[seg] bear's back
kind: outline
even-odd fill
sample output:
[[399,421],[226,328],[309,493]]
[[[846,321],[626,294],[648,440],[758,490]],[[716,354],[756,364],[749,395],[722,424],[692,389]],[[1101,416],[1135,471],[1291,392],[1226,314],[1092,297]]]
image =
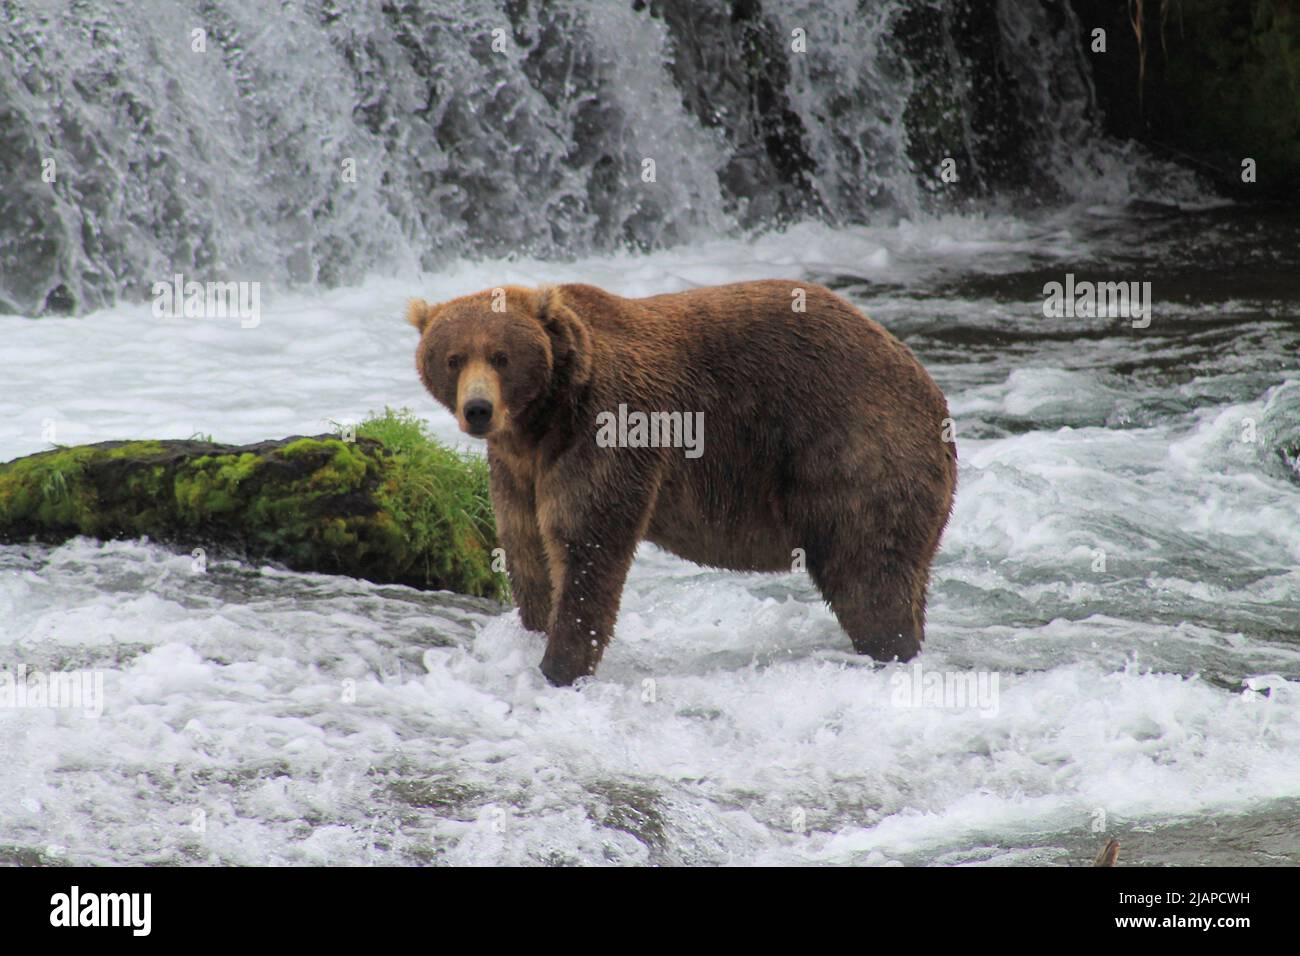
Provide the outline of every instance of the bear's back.
[[833,390],[847,406],[922,402],[932,411],[947,410],[941,394],[909,350],[882,327],[822,285],[790,280],[759,280],[633,299],[620,297],[590,285],[562,285],[562,297],[588,325],[610,380],[628,379],[643,400],[676,401],[675,407],[713,406],[715,400],[762,407],[776,400],[786,421],[799,408],[824,407],[810,392]]

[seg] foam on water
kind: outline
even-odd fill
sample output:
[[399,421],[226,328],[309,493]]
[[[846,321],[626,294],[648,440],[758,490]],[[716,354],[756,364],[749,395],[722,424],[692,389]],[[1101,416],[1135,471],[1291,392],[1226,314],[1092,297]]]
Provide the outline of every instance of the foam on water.
[[[1198,346],[1166,329],[1144,337],[1021,338],[1011,350],[976,337],[1033,304],[938,294],[910,299],[896,289],[1088,253],[1083,231],[1068,223],[974,219],[838,231],[812,226],[749,243],[721,240],[671,252],[571,262],[465,262],[443,274],[270,300],[257,330],[231,322],[154,320],[146,307],[122,307],[81,320],[0,318],[10,390],[0,397],[0,459],[39,450],[46,418],[62,443],[211,432],[220,441],[248,441],[308,431],[388,405],[415,407],[447,441],[463,442],[450,417],[422,393],[410,363],[415,336],[399,319],[407,294],[435,299],[506,282],[585,280],[633,295],[769,275],[832,277],[890,325],[895,316],[950,398],[959,427],[960,492],[934,577],[924,673],[997,675],[994,707],[901,706],[913,670],[859,660],[804,575],[739,575],[698,568],[643,546],[626,588],[617,634],[597,679],[578,691],[547,687],[537,670],[542,640],[485,601],[219,562],[194,575],[189,558],[141,541],[0,547],[0,665],[50,671],[86,667],[104,673],[106,709],[98,719],[58,710],[0,709],[0,857],[84,862],[362,863],[707,863],[1076,862],[1090,857],[1104,832],[1134,833],[1130,859],[1161,860],[1159,829],[1201,815],[1223,826],[1293,812],[1300,790],[1299,495],[1277,445],[1297,437],[1300,377],[1264,360],[1289,333],[1267,320],[1192,376],[1158,372],[1133,380],[1133,357]],[[1242,860],[1231,848],[1208,845],[1203,862]],[[968,335],[960,351],[939,340],[953,329]],[[1244,420],[1255,421],[1261,441],[1241,441]],[[1298,846],[1272,848],[1294,862]]]
[[[1296,684],[1278,679],[1279,693],[1264,703],[1131,662],[1116,669],[1085,661],[1001,676],[996,713],[893,706],[901,665],[875,670],[844,659],[841,637],[820,606],[757,595],[738,582],[701,589],[660,556],[635,570],[619,635],[599,680],[578,693],[547,688],[536,671],[539,643],[513,616],[449,620],[436,604],[355,583],[316,579],[291,595],[278,594],[279,579],[252,583],[243,599],[193,606],[187,561],[139,544],[99,546],[80,541],[58,549],[53,568],[16,595],[11,573],[4,576],[7,610],[29,661],[58,633],[79,664],[106,668],[107,711],[99,720],[30,710],[4,714],[6,842],[46,848],[83,862],[205,860],[233,863],[498,862],[854,862],[923,859],[937,850],[989,842],[1042,846],[1044,836],[1076,828],[1099,808],[1122,821],[1251,808],[1300,788]],[[116,577],[124,563],[138,575],[128,594],[85,590],[78,610],[70,572]],[[1083,622],[1018,637],[1060,646],[1108,636],[1105,622]],[[940,671],[952,665],[940,627],[922,666]],[[340,686],[356,681],[355,703],[343,703]],[[207,829],[201,836],[189,829],[199,809]],[[453,645],[429,647],[431,629]]]

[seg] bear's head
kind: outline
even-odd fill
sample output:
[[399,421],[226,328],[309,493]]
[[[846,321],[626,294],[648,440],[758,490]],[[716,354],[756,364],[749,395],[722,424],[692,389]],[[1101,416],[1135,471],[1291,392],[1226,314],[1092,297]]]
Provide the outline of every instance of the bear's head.
[[435,305],[414,298],[407,306],[407,320],[422,333],[416,355],[417,370],[428,392],[455,415],[461,430],[474,437],[493,438],[546,427],[544,419],[549,410],[562,406],[564,397],[590,380],[590,334],[585,323],[563,301],[559,287],[527,288],[506,285]]

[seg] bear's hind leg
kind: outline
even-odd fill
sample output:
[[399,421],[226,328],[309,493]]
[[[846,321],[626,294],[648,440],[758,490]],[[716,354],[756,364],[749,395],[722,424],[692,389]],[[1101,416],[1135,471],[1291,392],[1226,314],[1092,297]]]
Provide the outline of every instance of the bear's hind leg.
[[851,640],[857,653],[868,655],[878,661],[909,660],[920,651],[923,639],[924,615],[924,581],[918,582],[916,571],[903,563],[891,561],[886,556],[872,556],[864,561],[849,561],[839,564],[830,559],[815,562],[810,555],[810,571],[822,594]]

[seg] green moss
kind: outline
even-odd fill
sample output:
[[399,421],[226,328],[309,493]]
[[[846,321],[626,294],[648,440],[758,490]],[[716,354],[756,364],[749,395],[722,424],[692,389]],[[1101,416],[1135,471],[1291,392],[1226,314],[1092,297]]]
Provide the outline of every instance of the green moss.
[[105,453],[108,457],[113,459],[146,457],[150,455],[161,455],[166,450],[160,441],[133,441],[123,443],[118,447],[112,448]]
[[205,455],[184,462],[177,468],[172,481],[172,491],[177,507],[183,519],[198,524],[216,515],[228,514],[241,510],[247,505],[250,493],[242,487],[256,472],[261,462],[257,455],[245,453]]
[[0,477],[0,515],[24,522],[37,522],[59,528],[75,527],[84,513],[95,504],[81,480],[87,454],[83,448],[59,448],[42,455],[19,460]]
[[[163,453],[163,446],[157,442],[126,442],[106,448],[94,446],[62,447],[0,466],[0,527],[44,528],[52,537],[62,533],[97,534],[104,523],[104,503],[95,484],[87,479],[87,467],[99,460],[124,460]],[[162,478],[150,483],[142,475],[126,486],[141,502],[149,500],[161,490]]]

